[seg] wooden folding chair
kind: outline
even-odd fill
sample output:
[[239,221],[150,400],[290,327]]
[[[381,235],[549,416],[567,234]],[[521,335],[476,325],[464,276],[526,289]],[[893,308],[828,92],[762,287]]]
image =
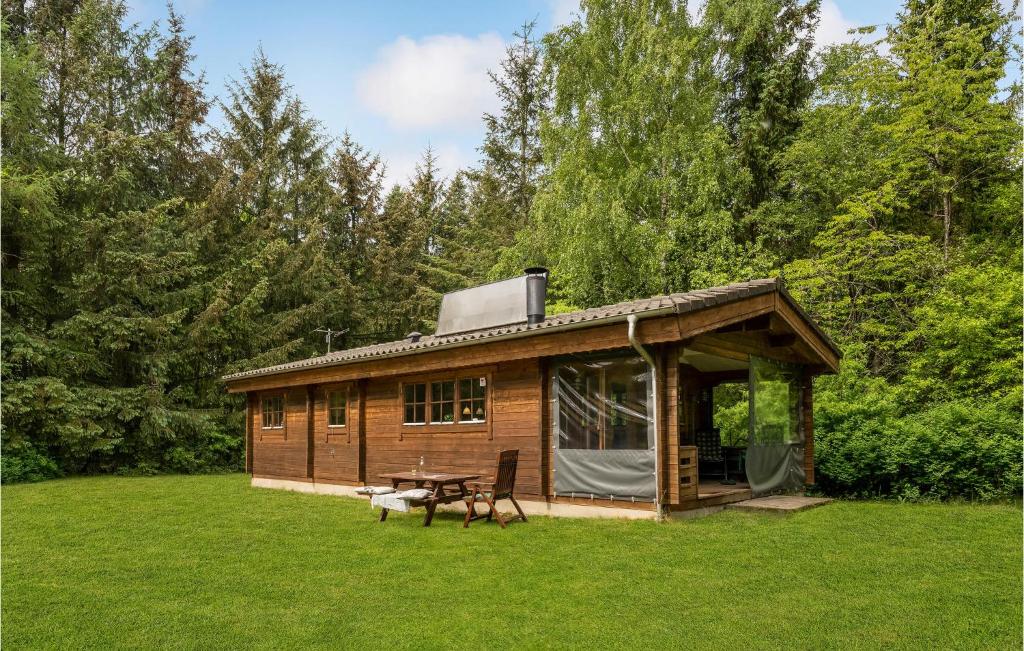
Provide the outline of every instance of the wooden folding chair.
[[[518,517],[525,523],[527,518],[513,495],[518,459],[518,449],[500,451],[497,460],[497,468],[492,480],[466,482],[469,493],[467,500],[467,512],[464,523],[464,527],[468,527],[471,521],[485,517],[489,522],[493,516],[497,519],[502,528],[506,528],[506,521],[494,505],[498,500],[507,499],[511,501],[518,513]],[[476,514],[475,506],[479,501],[488,504],[489,510],[486,516]]]

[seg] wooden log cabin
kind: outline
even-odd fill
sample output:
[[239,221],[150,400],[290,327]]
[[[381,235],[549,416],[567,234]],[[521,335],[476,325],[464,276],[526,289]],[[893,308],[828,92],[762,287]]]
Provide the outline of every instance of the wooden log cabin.
[[547,271],[536,267],[520,277],[444,295],[436,334],[330,353],[317,357],[225,376],[228,391],[247,394],[246,467],[254,485],[347,495],[362,485],[386,484],[379,475],[425,467],[432,471],[487,472],[500,449],[520,449],[516,495],[532,513],[642,517],[716,507],[760,494],[800,490],[814,481],[812,378],[838,369],[840,352],[776,279],[764,279],[548,316],[544,314]]

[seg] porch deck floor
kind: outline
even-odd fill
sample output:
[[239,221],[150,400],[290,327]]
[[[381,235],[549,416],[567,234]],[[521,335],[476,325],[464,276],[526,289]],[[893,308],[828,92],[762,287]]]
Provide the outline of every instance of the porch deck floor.
[[752,495],[749,484],[742,482],[738,482],[734,485],[723,485],[717,480],[704,480],[699,483],[696,498],[683,499],[677,510],[682,511],[707,508],[719,507],[723,505],[751,499]]
[[721,484],[718,480],[701,480],[698,485],[698,499],[702,499],[742,493],[750,493],[750,487],[748,483],[738,481],[736,484],[730,485]]

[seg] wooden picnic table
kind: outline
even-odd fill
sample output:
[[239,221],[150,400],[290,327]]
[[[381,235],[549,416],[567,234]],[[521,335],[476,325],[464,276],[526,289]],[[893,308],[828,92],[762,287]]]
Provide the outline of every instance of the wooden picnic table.
[[[417,488],[426,488],[432,491],[432,495],[423,500],[410,500],[410,506],[426,506],[426,512],[424,520],[424,526],[430,526],[437,504],[445,504],[464,500],[469,494],[465,487],[465,482],[480,478],[478,474],[435,473],[427,472],[400,472],[383,474],[379,477],[391,480],[393,488],[398,489],[402,483],[412,483]],[[389,512],[388,508],[382,508],[379,522],[384,522]],[[446,491],[446,487],[456,487],[458,492]],[[466,507],[472,510],[475,518],[475,506],[470,505]]]

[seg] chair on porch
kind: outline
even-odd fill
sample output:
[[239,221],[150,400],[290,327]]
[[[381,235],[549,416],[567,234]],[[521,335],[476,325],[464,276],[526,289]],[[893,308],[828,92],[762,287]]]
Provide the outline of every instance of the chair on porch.
[[[518,513],[518,517],[525,523],[527,518],[513,495],[518,461],[518,449],[500,451],[497,458],[497,467],[491,480],[480,480],[466,483],[470,493],[467,499],[467,511],[463,527],[468,527],[471,521],[485,517],[489,522],[493,516],[497,519],[502,528],[506,528],[506,521],[494,505],[498,500],[505,499],[510,500]],[[479,501],[487,504],[489,510],[486,516],[476,514],[475,506]]]
[[721,443],[720,431],[717,427],[696,432],[696,445],[698,449],[698,472],[706,470],[708,466],[717,466],[721,468],[720,476],[726,477],[726,458]]

